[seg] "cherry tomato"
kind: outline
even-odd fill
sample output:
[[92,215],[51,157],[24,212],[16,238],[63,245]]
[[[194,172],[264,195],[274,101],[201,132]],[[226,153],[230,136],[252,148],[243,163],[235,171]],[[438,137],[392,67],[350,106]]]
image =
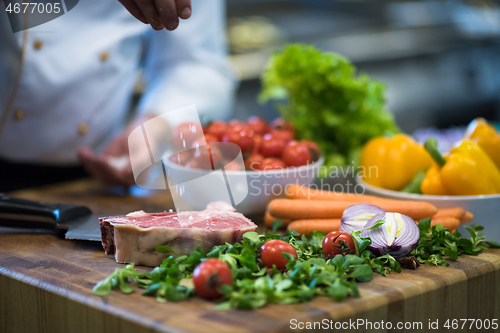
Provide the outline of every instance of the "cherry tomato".
[[232,161],[227,163],[224,166],[224,170],[227,171],[243,171],[245,166],[235,161]]
[[318,160],[320,156],[320,149],[316,142],[306,140],[299,141],[308,147],[312,157],[312,160],[313,162]]
[[188,149],[192,147],[193,142],[199,138],[203,133],[202,129],[200,125],[194,122],[186,122],[181,124],[174,128],[172,136],[175,145],[180,148],[186,148]]
[[285,142],[280,138],[272,134],[265,134],[262,139],[261,143],[260,144],[259,152],[265,157],[280,157],[282,153],[285,146]]
[[193,158],[188,161],[185,166],[194,169],[212,170],[212,163],[210,158],[207,154],[203,154],[200,152],[195,152]]
[[320,153],[320,149],[317,143],[316,143],[312,141],[306,140],[301,140],[303,141],[299,141],[302,143],[309,147],[309,148],[313,150],[319,154]]
[[260,164],[258,167],[258,170],[262,171],[281,170],[285,168],[286,168],[286,164],[281,160],[277,158],[265,158]]
[[222,138],[226,132],[227,128],[227,124],[221,121],[214,121],[208,126],[207,131],[206,133],[209,134],[213,135],[219,139],[219,141],[223,139]]
[[258,135],[254,134],[253,141],[254,139],[254,142],[251,153],[254,154],[260,154],[259,151],[262,141],[263,137],[260,135]]
[[355,254],[355,247],[354,242],[350,234],[346,232],[342,231],[332,231],[325,236],[322,246],[323,251],[325,258],[330,259],[339,254],[345,255],[346,254]]
[[212,134],[207,133],[206,135],[205,133],[205,139],[206,143],[215,142],[221,142],[219,138],[216,136]]
[[223,165],[223,156],[221,152],[217,147],[213,147],[209,144],[201,146],[196,149],[191,149],[191,151],[194,151],[192,159],[188,161],[185,165],[191,168],[210,170],[211,169],[215,169]]
[[287,166],[296,167],[300,166],[305,165],[312,162],[312,155],[308,146],[300,142],[294,141],[290,141],[284,149],[282,156],[284,162]]
[[235,127],[228,129],[222,139],[223,142],[231,142],[237,144],[240,148],[242,153],[244,154],[248,151],[251,151],[254,142],[253,139],[253,132],[248,129],[241,129],[238,127]]
[[200,147],[205,145],[205,143],[208,144],[212,142],[220,142],[220,141],[215,135],[211,134],[205,134],[204,137],[200,137],[194,141],[191,147],[191,148],[195,148]]
[[271,134],[281,139],[285,142],[285,144],[293,140],[294,139],[294,135],[291,131],[283,130],[277,130],[275,129],[271,131]]
[[248,123],[248,127],[256,134],[261,135],[268,133],[269,129],[267,123],[262,119],[258,117],[254,116],[255,117],[250,117],[247,122]]
[[226,131],[231,130],[246,130],[249,128],[247,124],[241,121],[237,120],[232,120],[228,123]]
[[196,292],[202,297],[208,299],[214,299],[222,296],[220,289],[222,285],[232,285],[232,274],[230,269],[224,261],[212,258],[204,261],[196,267],[193,273],[193,281]]
[[208,145],[208,151],[210,158],[212,169],[217,169],[218,167],[222,167],[223,165],[224,160],[223,155],[219,148],[213,146],[209,144]]
[[271,268],[275,265],[277,269],[282,271],[286,269],[286,264],[290,261],[282,256],[283,251],[284,252],[294,255],[296,260],[298,257],[296,251],[293,246],[286,242],[281,240],[269,240],[263,244],[260,248],[260,256],[262,263],[264,267]]
[[288,122],[287,122],[281,118],[277,118],[271,123],[271,127],[278,130],[283,130],[291,132],[293,135],[294,137],[295,133],[295,130],[292,124]]
[[255,153],[256,154],[251,154],[245,162],[245,167],[249,170],[255,171],[258,170],[260,165],[264,160],[265,159],[261,154]]
[[182,151],[176,154],[170,156],[169,159],[172,162],[183,166],[187,164],[193,157],[193,152],[190,150],[185,150],[187,151]]

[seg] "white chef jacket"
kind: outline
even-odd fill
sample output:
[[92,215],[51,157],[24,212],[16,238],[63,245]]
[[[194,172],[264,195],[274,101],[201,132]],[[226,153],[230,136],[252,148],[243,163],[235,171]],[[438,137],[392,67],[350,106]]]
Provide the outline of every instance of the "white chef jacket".
[[224,0],[192,0],[193,15],[190,19],[181,21],[177,31],[157,31],[135,19],[117,0],[82,0],[71,11],[49,22],[22,32],[12,33],[4,5],[0,5],[0,123],[4,116],[4,126],[0,133],[0,158],[12,161],[58,165],[77,164],[77,148],[87,146],[99,151],[123,128],[137,76],[138,69],[142,63],[145,92],[139,104],[137,113],[161,114],[186,105],[195,104],[202,120],[224,119],[231,109],[235,81],[228,64],[225,42]]

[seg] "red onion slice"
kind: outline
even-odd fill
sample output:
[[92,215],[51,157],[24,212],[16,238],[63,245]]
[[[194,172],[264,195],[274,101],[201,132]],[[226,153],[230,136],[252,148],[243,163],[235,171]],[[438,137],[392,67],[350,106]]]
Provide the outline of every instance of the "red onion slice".
[[362,231],[361,236],[370,238],[372,242],[368,249],[376,255],[383,256],[381,255],[389,254],[396,258],[405,256],[415,248],[420,237],[420,232],[416,222],[408,216],[397,213],[386,213],[382,214],[378,214],[371,218],[363,228],[369,228],[373,226],[377,220],[382,220],[387,221],[381,226],[374,229]]
[[339,230],[351,233],[351,231],[357,231],[364,228],[367,222],[374,216],[378,214],[382,214],[386,212],[386,211],[379,207],[374,205],[366,204],[357,204],[348,207],[344,210]]

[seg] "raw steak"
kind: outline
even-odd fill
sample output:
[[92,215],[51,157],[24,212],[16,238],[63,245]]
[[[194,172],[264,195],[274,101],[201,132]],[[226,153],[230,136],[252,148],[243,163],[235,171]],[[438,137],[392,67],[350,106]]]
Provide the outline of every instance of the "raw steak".
[[201,245],[204,251],[209,251],[213,246],[240,241],[244,233],[250,231],[254,231],[258,228],[253,222],[241,214],[234,211],[233,207],[224,203],[213,203],[208,205],[206,210],[197,212],[188,212],[174,213],[170,212],[158,213],[146,213],[142,211],[133,212],[123,216],[104,217],[99,219],[103,246],[106,254],[115,254],[116,261],[122,263],[131,263],[139,265],[154,266],[160,265],[163,260],[172,254],[157,253],[154,248],[159,245],[167,245],[178,255],[189,255],[197,246]]

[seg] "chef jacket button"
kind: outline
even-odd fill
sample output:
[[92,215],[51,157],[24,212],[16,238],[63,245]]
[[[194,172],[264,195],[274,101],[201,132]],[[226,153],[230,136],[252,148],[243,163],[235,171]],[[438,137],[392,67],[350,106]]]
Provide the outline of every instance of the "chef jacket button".
[[15,109],[14,116],[14,120],[19,121],[23,120],[25,116],[25,113],[23,109],[17,109],[16,111]]
[[109,58],[109,53],[107,52],[102,52],[99,57],[101,62],[106,62]]
[[33,46],[35,50],[40,50],[42,48],[43,44],[41,40],[35,40]]
[[78,129],[78,133],[81,135],[83,135],[87,133],[88,131],[88,124],[86,123],[81,123],[80,125],[79,123]]

